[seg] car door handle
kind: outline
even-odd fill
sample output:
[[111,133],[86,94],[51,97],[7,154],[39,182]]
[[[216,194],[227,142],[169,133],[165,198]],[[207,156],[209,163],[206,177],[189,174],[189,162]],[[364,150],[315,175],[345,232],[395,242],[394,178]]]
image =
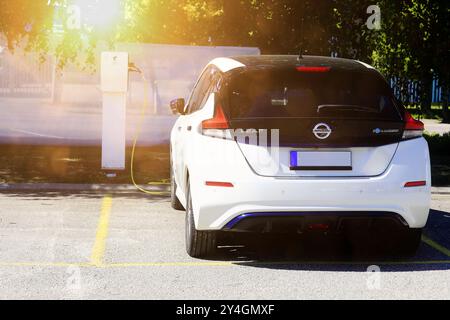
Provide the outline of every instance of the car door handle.
[[190,131],[192,130],[192,126],[187,126],[187,130]]

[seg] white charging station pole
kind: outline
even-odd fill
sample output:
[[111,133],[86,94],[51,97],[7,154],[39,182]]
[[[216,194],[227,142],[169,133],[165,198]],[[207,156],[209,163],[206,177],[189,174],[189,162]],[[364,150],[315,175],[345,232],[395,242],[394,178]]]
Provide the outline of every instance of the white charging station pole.
[[128,85],[128,69],[129,57],[127,52],[102,52],[101,57],[101,84],[103,105],[102,116],[102,169],[107,170],[125,170],[126,129],[126,108]]

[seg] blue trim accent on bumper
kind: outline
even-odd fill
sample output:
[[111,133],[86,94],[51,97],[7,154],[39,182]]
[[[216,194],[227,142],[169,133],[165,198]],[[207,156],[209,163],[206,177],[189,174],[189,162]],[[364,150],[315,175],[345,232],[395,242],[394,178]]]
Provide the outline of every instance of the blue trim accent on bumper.
[[356,216],[373,218],[374,217],[391,217],[395,215],[398,216],[397,214],[391,212],[373,211],[355,211],[351,212],[343,211],[320,211],[316,212],[260,212],[248,213],[242,214],[236,217],[231,220],[224,226],[223,230],[230,230],[234,227],[241,221],[247,218],[260,217],[292,217],[315,216],[326,216],[349,217],[354,217]]

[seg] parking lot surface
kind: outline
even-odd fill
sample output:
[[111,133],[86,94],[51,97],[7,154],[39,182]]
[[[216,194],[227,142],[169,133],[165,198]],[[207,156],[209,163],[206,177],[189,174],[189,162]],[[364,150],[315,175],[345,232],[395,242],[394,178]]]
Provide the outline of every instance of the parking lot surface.
[[450,194],[445,192],[433,194],[432,211],[419,252],[414,258],[401,260],[379,257],[362,261],[339,254],[340,247],[320,242],[298,243],[286,241],[274,247],[262,241],[259,249],[238,246],[221,248],[218,256],[210,260],[199,260],[188,257],[184,248],[184,213],[171,210],[168,198],[144,195],[132,192],[107,194],[100,192],[52,192],[24,190],[19,192],[2,191],[0,195],[0,298],[5,299],[302,299],[433,299],[450,299]]

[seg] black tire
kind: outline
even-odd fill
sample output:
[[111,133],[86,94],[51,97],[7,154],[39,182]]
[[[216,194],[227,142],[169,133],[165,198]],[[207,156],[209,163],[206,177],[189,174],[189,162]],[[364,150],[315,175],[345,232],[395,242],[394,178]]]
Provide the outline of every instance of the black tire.
[[195,224],[194,219],[192,208],[192,199],[190,189],[189,182],[188,180],[187,191],[186,207],[185,230],[185,234],[186,250],[188,254],[192,257],[197,258],[203,258],[211,256],[216,252],[217,246],[217,233],[213,231],[200,231],[195,228]]
[[184,211],[185,209],[179,200],[176,194],[177,186],[173,175],[172,166],[170,169],[171,189],[171,207],[176,210],[180,211]]

